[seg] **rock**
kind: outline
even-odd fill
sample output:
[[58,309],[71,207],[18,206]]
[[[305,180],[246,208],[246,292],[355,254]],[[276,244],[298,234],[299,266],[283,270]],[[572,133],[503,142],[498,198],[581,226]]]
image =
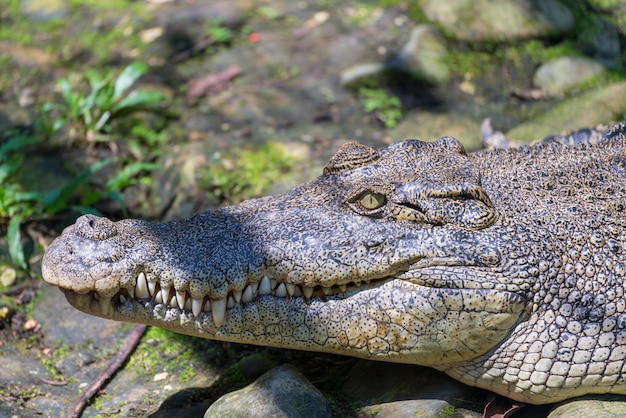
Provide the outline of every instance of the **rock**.
[[540,66],[536,71],[533,78],[533,83],[551,95],[558,95],[563,93],[568,89],[602,73],[605,69],[602,64],[592,59],[584,57],[559,57]]
[[192,23],[202,22],[204,25],[208,21],[218,22],[222,25],[229,27],[234,27],[242,25],[246,20],[254,5],[250,0],[228,0],[226,1],[194,2],[182,2],[175,4],[170,4],[155,13],[157,20],[163,24],[168,25],[174,25],[183,28]]
[[243,358],[239,362],[239,368],[241,372],[246,378],[251,380],[259,378],[260,376],[279,365],[272,359],[261,353],[255,353]]
[[152,217],[162,215],[166,220],[189,216],[216,206],[216,202],[210,200],[200,188],[198,184],[198,171],[209,164],[209,157],[215,150],[214,145],[207,142],[190,142],[174,148],[167,155],[159,168],[153,174],[152,196],[159,196],[152,199],[153,203],[150,207],[140,207],[141,212],[146,211],[145,216]]
[[600,397],[587,396],[564,402],[558,405],[549,413],[548,418],[567,418],[571,417],[582,418],[618,418],[626,416],[626,402],[623,396],[603,395]]
[[555,107],[537,117],[517,126],[506,133],[507,137],[518,141],[531,142],[565,130],[574,130],[595,125],[613,120],[623,120],[623,110],[626,106],[626,82],[619,82],[594,90],[585,93],[557,104]]
[[603,58],[613,59],[619,56],[621,52],[620,41],[620,35],[617,29],[604,19],[598,18],[597,28],[593,35],[592,34],[591,44],[594,49],[597,56]]
[[240,390],[225,395],[218,399],[205,413],[204,418],[243,418],[290,417],[297,418],[301,417],[318,418],[332,417],[331,408],[324,396],[294,367],[287,365],[283,365],[268,372],[251,384]]
[[446,57],[447,49],[445,41],[437,29],[429,25],[420,25],[412,30],[409,40],[402,49],[399,55],[388,63],[386,67],[392,69],[398,69],[407,72],[417,79],[421,80],[434,84],[443,84],[447,82],[451,73],[446,63]]
[[346,87],[354,87],[366,84],[378,84],[378,80],[382,77],[385,70],[385,65],[382,63],[363,63],[348,67],[342,71],[341,70],[340,79],[341,84]]
[[69,11],[68,5],[66,0],[21,0],[20,10],[23,15],[35,21],[42,22],[49,21],[55,19],[62,18],[68,15]]
[[8,288],[14,284],[17,277],[17,271],[12,267],[10,265],[0,264],[0,285]]
[[[348,373],[342,392],[357,405],[367,405],[360,409],[362,413],[371,416],[379,416],[389,418],[406,418],[418,416],[425,417],[439,417],[444,415],[444,411],[459,407],[459,399],[479,399],[484,393],[455,381],[442,373],[429,368],[397,364],[359,360]],[[469,411],[464,411],[464,416],[468,417],[473,416],[480,418],[480,414]]]
[[440,112],[423,110],[412,112],[406,115],[396,128],[390,131],[389,135],[396,140],[407,139],[419,139],[425,141],[433,141],[443,136],[451,136],[461,141],[467,150],[474,150],[480,148],[481,144],[479,135],[480,129],[480,122],[469,117],[460,112],[455,112],[450,109]]
[[[45,283],[39,293],[40,299],[32,315],[45,329],[45,341],[51,348],[62,344],[69,345],[78,345],[97,340],[104,344],[104,340],[113,345],[124,339],[125,327],[123,323],[104,319],[85,314],[72,307],[58,289]],[[78,328],[82,332],[75,332]]]
[[419,4],[427,18],[441,25],[459,39],[471,41],[503,41],[542,36],[556,36],[567,32],[573,28],[574,21],[571,11],[558,0],[478,0],[474,1],[466,0],[420,0]]

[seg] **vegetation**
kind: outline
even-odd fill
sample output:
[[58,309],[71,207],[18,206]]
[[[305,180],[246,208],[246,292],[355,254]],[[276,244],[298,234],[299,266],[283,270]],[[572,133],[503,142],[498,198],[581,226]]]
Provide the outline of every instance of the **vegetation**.
[[[162,101],[162,95],[154,91],[132,89],[133,85],[147,71],[147,66],[140,62],[134,62],[121,71],[116,78],[108,71],[102,74],[94,70],[87,70],[82,78],[89,86],[88,94],[73,88],[68,78],[63,78],[57,82],[63,101],[59,103],[47,103],[42,108],[41,118],[37,123],[36,132],[26,133],[10,130],[0,135],[0,182],[4,187],[0,188],[0,225],[5,224],[9,247],[9,255],[13,264],[24,270],[29,269],[25,258],[20,231],[20,227],[26,220],[45,219],[67,208],[80,213],[94,213],[93,204],[105,198],[115,200],[124,211],[124,203],[121,193],[123,189],[136,183],[140,174],[154,169],[158,166],[153,162],[137,161],[127,158],[110,158],[94,162],[78,172],[74,178],[59,187],[44,191],[31,190],[29,185],[21,184],[18,178],[21,171],[26,170],[26,156],[30,148],[45,145],[44,141],[53,141],[53,135],[65,126],[70,136],[70,142],[91,142],[111,139],[112,122],[117,119],[125,118],[140,110],[151,110]],[[72,200],[77,189],[89,181],[95,173],[114,162],[123,163],[123,168],[98,187],[91,187],[78,201]],[[159,134],[138,123],[130,133],[150,144],[160,143],[163,139]]]
[[396,96],[389,95],[386,91],[379,89],[362,87],[359,91],[360,102],[364,110],[369,113],[373,113],[377,119],[381,121],[387,128],[392,128],[396,126],[398,122],[402,117],[401,100]]
[[90,142],[101,140],[106,140],[110,137],[102,134],[109,134],[112,130],[111,123],[116,118],[129,115],[140,110],[152,110],[163,101],[163,96],[160,92],[148,90],[130,90],[136,81],[147,71],[147,65],[141,62],[134,62],[123,69],[115,79],[109,71],[102,74],[92,69],[86,71],[81,77],[88,83],[90,91],[86,94],[78,90],[73,89],[69,79],[60,79],[57,83],[64,101],[62,104],[50,103],[44,105],[43,110],[55,121],[49,131],[55,131],[68,123],[70,141],[85,139]]
[[216,155],[218,160],[200,173],[200,184],[203,189],[207,190],[209,194],[219,200],[231,203],[260,196],[266,191],[269,186],[279,180],[291,167],[293,162],[277,143],[266,143],[257,150],[237,150],[225,155]]

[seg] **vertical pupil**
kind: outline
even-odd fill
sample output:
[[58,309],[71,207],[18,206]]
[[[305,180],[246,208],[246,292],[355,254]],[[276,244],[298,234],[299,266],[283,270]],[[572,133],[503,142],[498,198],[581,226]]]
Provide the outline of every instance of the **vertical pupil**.
[[366,193],[361,197],[360,202],[364,208],[371,210],[376,209],[382,206],[384,202],[382,195],[375,193]]

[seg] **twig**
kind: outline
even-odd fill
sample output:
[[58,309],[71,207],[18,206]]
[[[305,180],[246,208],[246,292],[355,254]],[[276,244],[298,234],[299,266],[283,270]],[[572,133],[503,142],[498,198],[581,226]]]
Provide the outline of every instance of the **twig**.
[[72,418],[78,418],[81,414],[90,400],[116,372],[125,361],[137,345],[146,329],[148,326],[141,324],[136,324],[127,337],[123,346],[113,358],[103,373],[94,381],[91,384],[75,405],[70,416]]
[[42,382],[49,385],[54,386],[64,386],[68,384],[68,382],[63,380],[64,381],[59,381],[51,379],[49,379],[41,377],[40,380]]

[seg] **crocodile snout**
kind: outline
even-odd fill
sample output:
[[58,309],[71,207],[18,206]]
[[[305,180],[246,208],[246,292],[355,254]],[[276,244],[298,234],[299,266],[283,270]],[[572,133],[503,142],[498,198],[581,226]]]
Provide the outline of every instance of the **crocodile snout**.
[[85,238],[99,241],[103,241],[117,235],[118,232],[115,223],[106,218],[88,214],[78,218],[75,225],[76,229],[76,232]]

